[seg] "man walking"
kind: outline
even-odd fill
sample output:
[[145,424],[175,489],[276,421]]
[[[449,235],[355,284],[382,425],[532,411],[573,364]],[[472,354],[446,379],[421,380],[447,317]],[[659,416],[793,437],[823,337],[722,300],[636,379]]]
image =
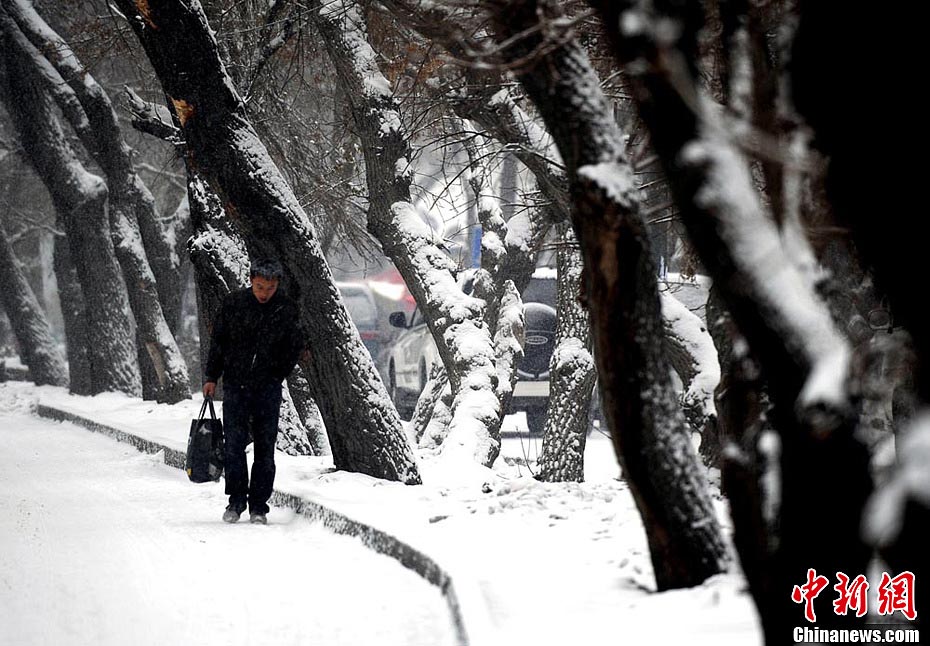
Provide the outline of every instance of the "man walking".
[[[224,379],[223,413],[225,441],[225,479],[229,503],[223,516],[224,522],[235,523],[248,505],[251,523],[266,524],[275,473],[274,453],[282,394],[282,382],[293,369],[304,345],[297,304],[277,289],[283,274],[283,267],[276,260],[258,260],[251,263],[251,287],[228,293],[213,326],[203,391],[205,397],[213,397],[220,376]],[[250,483],[245,450],[251,433],[254,444],[254,457]]]

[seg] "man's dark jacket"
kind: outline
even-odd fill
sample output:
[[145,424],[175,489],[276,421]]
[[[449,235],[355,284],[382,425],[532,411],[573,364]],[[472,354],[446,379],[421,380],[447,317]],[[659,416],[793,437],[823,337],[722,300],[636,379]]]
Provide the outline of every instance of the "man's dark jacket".
[[225,384],[239,386],[257,386],[281,383],[294,368],[305,341],[299,322],[299,312],[296,303],[278,290],[264,305],[256,299],[250,288],[229,293],[224,299],[219,313],[214,323],[204,381],[215,382],[223,375]]

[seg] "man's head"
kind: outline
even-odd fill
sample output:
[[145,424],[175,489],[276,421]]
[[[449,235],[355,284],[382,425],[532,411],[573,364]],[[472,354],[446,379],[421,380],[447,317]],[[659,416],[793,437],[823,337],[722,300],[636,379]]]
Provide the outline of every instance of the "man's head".
[[260,303],[267,303],[274,295],[278,287],[280,279],[283,275],[283,269],[281,265],[277,260],[269,259],[260,259],[252,262],[250,273],[252,293]]

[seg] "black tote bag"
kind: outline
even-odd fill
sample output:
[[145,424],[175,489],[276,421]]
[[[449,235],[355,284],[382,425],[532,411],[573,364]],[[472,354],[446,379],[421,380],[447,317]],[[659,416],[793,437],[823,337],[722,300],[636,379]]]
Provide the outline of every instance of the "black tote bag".
[[[212,398],[208,397],[204,401],[198,419],[192,420],[187,448],[186,468],[189,479],[194,483],[214,482],[218,481],[222,475],[224,464],[224,444],[222,422],[215,414]],[[205,419],[205,412],[209,405],[210,419]]]

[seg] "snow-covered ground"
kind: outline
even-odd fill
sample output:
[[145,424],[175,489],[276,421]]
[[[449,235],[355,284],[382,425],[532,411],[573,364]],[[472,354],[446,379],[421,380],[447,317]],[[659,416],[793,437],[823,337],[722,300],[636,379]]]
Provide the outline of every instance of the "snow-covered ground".
[[219,520],[226,501],[219,487],[195,487],[186,482],[181,472],[130,447],[67,423],[61,424],[20,414],[0,413],[0,600],[0,645],[17,646],[216,644],[333,644],[453,645],[455,641],[448,611],[437,589],[395,561],[369,551],[355,539],[338,536],[287,511],[276,510],[269,526],[227,525]]
[[[235,624],[218,627],[246,643],[291,643],[302,633],[307,643],[332,645],[404,643],[446,644],[453,640],[448,611],[436,589],[406,572],[385,557],[362,553],[358,542],[332,536],[284,510],[272,510],[269,527],[226,526],[218,521],[224,505],[221,484],[191,485],[183,475],[125,446],[67,425],[35,420],[27,415],[37,400],[183,450],[190,417],[196,416],[198,401],[166,406],[110,394],[89,398],[72,397],[60,389],[11,383],[0,385],[0,442],[23,442],[23,451],[0,459],[0,643],[18,644],[3,637],[11,624],[24,634],[39,635],[46,630],[67,639],[19,643],[68,643],[67,626],[76,624],[90,630],[88,602],[124,617],[126,629],[147,626],[166,638],[190,636],[200,612],[212,618],[217,607],[237,607]],[[507,439],[494,472],[448,473],[448,465],[422,458],[423,486],[410,487],[334,470],[329,459],[278,456],[277,489],[297,494],[386,531],[434,558],[452,577],[473,645],[675,643],[751,646],[760,643],[756,617],[742,579],[736,574],[717,577],[697,589],[656,594],[641,523],[625,483],[619,478],[609,439],[596,433],[589,437],[584,484],[542,484],[529,475],[540,447],[538,440]],[[281,593],[257,603],[245,594],[246,564],[237,575],[221,573],[213,555],[242,564],[261,551],[261,570],[250,574]],[[93,557],[81,573],[91,581],[72,584],[78,574],[49,582],[49,563],[61,562],[55,569],[75,574],[74,557],[86,551]],[[34,595],[51,595],[58,607],[41,609],[25,600],[24,583],[41,575]],[[127,601],[150,590],[175,592],[182,603]],[[155,564],[118,567],[95,562],[113,553],[128,561],[144,561],[151,550]],[[210,595],[196,589],[197,571],[213,577]],[[22,538],[37,527],[46,532],[46,543]],[[261,620],[247,619],[246,606],[261,603]],[[52,533],[68,548],[49,555]],[[30,521],[43,503],[51,520]],[[281,630],[281,639],[265,641],[263,632]],[[90,635],[97,644],[129,643]],[[98,464],[97,452],[112,452]],[[89,493],[75,493],[79,481]],[[19,438],[38,435],[39,443]],[[519,416],[506,423],[520,426]]]

